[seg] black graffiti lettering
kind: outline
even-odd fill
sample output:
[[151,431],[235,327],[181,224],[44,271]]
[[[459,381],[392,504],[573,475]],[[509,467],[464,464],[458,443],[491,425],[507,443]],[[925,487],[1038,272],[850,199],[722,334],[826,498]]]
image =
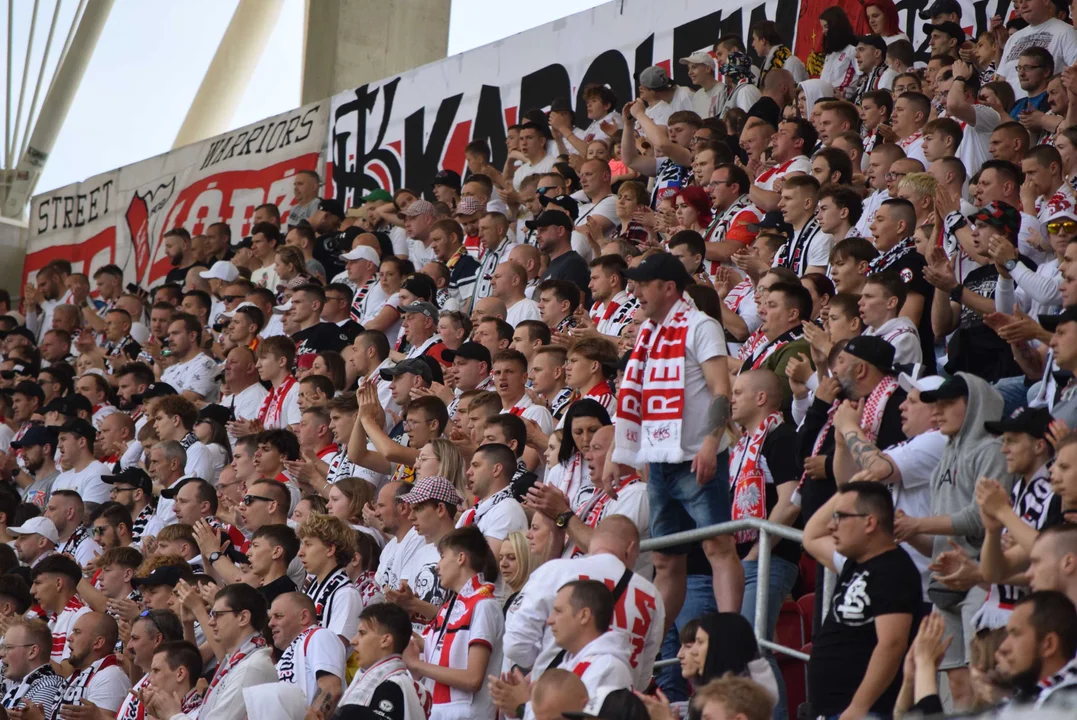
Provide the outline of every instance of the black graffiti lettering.
[[583,130],[588,127],[591,121],[587,116],[586,102],[583,96],[584,89],[591,84],[608,85],[621,104],[611,109],[615,112],[620,112],[623,106],[633,95],[632,77],[628,67],[627,60],[619,50],[608,50],[597,56],[590,64],[580,81],[575,100],[575,125]]
[[404,124],[404,147],[405,181],[406,186],[417,189],[422,188],[425,195],[432,199],[432,195],[428,190],[439,167],[446,143],[455,124],[456,114],[463,96],[459,94],[443,99],[439,104],[428,139],[424,146],[425,128],[425,107],[418,110],[406,118]]
[[[651,66],[653,59],[653,55],[654,35],[652,34],[643,40],[637,47],[635,51],[633,79],[633,94],[631,99],[638,97],[639,77],[643,70]],[[627,104],[628,99],[624,100]]]
[[284,134],[284,141],[281,147],[286,147],[292,144],[292,135],[301,118],[297,115],[288,120]]
[[[329,156],[333,159],[332,173],[337,199],[343,202],[347,200],[350,193],[357,196],[381,187],[376,177],[365,172],[368,165],[373,162],[381,164],[388,172],[391,185],[387,190],[395,190],[401,184],[401,167],[396,153],[384,145],[385,137],[391,118],[396,91],[400,81],[399,77],[372,91],[368,84],[355,89],[355,99],[339,105],[335,113]],[[367,118],[374,108],[380,91],[382,95],[382,114],[376,138],[371,148],[367,147]],[[353,164],[348,157],[348,142],[351,137],[351,131],[337,129],[344,126],[341,121],[354,113],[355,119],[355,160]]]
[[[919,12],[927,7],[931,0],[901,0],[896,3],[897,11],[905,10],[906,30],[906,35],[911,39],[916,37],[916,30],[925,22],[919,18]],[[930,34],[918,46],[914,46],[916,59],[926,60],[930,55],[929,44]]]
[[491,161],[494,167],[502,167],[507,157],[507,149],[505,141],[506,134],[503,109],[501,101],[500,90],[497,86],[483,85],[480,90],[479,99],[472,134],[472,140],[485,140],[491,149]]
[[66,196],[54,196],[40,204],[38,212],[39,223],[36,229],[37,234],[62,229],[80,227],[97,220],[109,213],[113,180],[108,180],[85,193],[78,193]]
[[225,159],[230,159],[234,156],[237,149],[242,143],[246,137],[248,133],[244,131],[234,138],[233,142],[229,145],[229,151]]
[[204,169],[213,163],[213,159],[216,152],[221,143],[226,141],[223,139],[210,141],[210,145],[207,151],[200,169]]
[[300,127],[302,134],[297,134],[295,138],[295,142],[301,142],[307,139],[312,131],[314,123],[311,116],[316,116],[320,106],[315,106],[306,112],[301,118]]
[[[49,207],[50,201],[47,200],[39,205],[38,216],[38,224],[36,228],[36,234],[40,235],[50,230],[50,221]],[[51,202],[55,202],[54,198]]]
[[75,199],[71,196],[66,196],[63,198],[64,208],[64,222],[63,227],[66,229],[74,226],[72,218],[72,214],[75,208]]
[[722,11],[718,11],[681,25],[673,29],[673,78],[677,84],[687,87],[691,86],[686,66],[679,63],[679,58],[683,58],[702,48],[709,48],[719,36],[721,31]]
[[249,155],[251,151],[250,148],[251,144],[257,140],[263,135],[265,127],[261,125],[255,128],[250,132],[241,155]]
[[554,99],[561,98],[570,98],[572,86],[566,67],[559,64],[552,64],[521,77],[519,116],[522,121],[524,113],[534,110],[541,109],[551,104]]
[[278,146],[282,132],[284,125],[282,124],[273,124],[270,128],[267,133],[265,152],[273,152]]

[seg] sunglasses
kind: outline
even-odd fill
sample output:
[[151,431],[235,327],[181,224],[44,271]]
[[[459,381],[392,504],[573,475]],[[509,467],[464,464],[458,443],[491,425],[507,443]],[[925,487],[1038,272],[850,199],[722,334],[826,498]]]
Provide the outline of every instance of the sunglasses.
[[256,501],[274,502],[274,500],[270,498],[262,496],[248,494],[243,497],[243,504],[246,506],[250,506]]
[[1063,221],[1053,221],[1047,223],[1047,230],[1049,234],[1057,234],[1061,233],[1070,234],[1077,232],[1077,221],[1069,220],[1065,220]]

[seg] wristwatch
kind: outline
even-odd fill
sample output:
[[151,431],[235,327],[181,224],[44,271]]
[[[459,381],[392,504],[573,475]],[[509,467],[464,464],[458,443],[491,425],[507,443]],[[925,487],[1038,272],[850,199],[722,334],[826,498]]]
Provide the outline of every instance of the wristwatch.
[[1004,267],[1008,272],[1012,272],[1016,267],[1018,263],[1016,259],[1010,259],[1004,263]]
[[949,293],[949,299],[954,302],[960,303],[964,288],[963,284],[959,284]]
[[559,528],[563,529],[566,528],[574,514],[571,510],[558,514],[555,520],[555,525]]
[[209,555],[209,559],[211,564],[215,563],[218,560],[223,556],[219,551],[215,551]]

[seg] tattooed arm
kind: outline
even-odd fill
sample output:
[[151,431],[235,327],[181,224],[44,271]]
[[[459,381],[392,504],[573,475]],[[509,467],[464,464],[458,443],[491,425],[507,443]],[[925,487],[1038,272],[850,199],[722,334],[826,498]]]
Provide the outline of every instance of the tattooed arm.
[[835,476],[839,485],[849,482],[858,472],[863,473],[862,479],[893,484],[901,482],[901,473],[896,463],[873,443],[859,426],[859,419],[846,413],[839,412],[835,417],[835,428],[848,454],[846,459],[852,459],[852,465],[838,460],[841,453],[836,453],[835,462]]

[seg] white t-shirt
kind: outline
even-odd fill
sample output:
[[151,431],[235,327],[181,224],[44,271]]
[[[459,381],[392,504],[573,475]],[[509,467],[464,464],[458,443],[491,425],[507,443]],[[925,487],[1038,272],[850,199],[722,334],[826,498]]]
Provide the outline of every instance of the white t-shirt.
[[[942,456],[947,439],[939,430],[933,430],[914,437],[902,443],[882,450],[888,456],[901,472],[901,483],[890,486],[896,510],[901,510],[911,517],[926,517],[931,515],[931,478]],[[919,570],[925,587],[929,578],[928,566],[932,560],[907,543],[901,543]]]
[[991,158],[989,147],[990,136],[1002,121],[1001,116],[994,109],[982,104],[976,104],[972,106],[975,113],[975,126],[962,121],[958,123],[962,126],[963,135],[962,140],[957,150],[957,156],[963,163],[969,175],[973,175],[979,171],[983,163]]
[[688,329],[686,341],[684,409],[681,433],[681,445],[686,454],[693,456],[700,450],[705,439],[709,433],[705,423],[691,420],[706,418],[712,401],[712,394],[706,382],[701,365],[712,358],[728,355],[723,329],[717,321],[699,310],[688,313]]
[[84,502],[101,504],[110,500],[110,486],[102,481],[101,477],[106,474],[112,474],[110,468],[99,461],[94,460],[81,471],[69,470],[61,472],[53,482],[52,491],[63,490],[72,490],[78,493]]
[[903,316],[898,316],[882,324],[878,329],[867,327],[864,331],[864,335],[882,337],[895,348],[895,362],[901,364],[914,364],[922,362],[922,351],[917,327],[911,320]]
[[301,420],[302,413],[299,408],[298,403],[298,396],[300,383],[296,382],[290,389],[284,398],[279,425],[267,425],[266,429],[286,429],[292,425],[297,425]]
[[645,114],[658,126],[668,126],[668,117],[675,112],[687,110],[694,111],[694,93],[688,88],[678,85],[670,101],[662,100],[650,106],[645,110]]
[[287,335],[283,327],[283,320],[281,315],[273,313],[267,321],[265,326],[259,333],[259,337],[264,339],[267,338]]
[[531,397],[525,393],[521,399],[517,401],[513,407],[507,410],[502,409],[501,414],[510,413],[526,419],[532,420],[538,424],[543,433],[548,435],[553,432],[554,428],[553,418],[548,409],[541,405],[535,404]]
[[793,173],[798,173],[810,175],[812,170],[811,160],[807,156],[799,155],[764,172],[756,179],[755,185],[764,190],[774,192],[776,180],[784,178]]
[[871,239],[871,234],[868,228],[873,223],[875,215],[882,203],[889,198],[888,190],[885,188],[882,190],[876,191],[871,194],[865,199],[862,210],[862,215],[855,228],[858,236]]
[[1059,74],[1068,66],[1077,62],[1077,31],[1072,25],[1053,17],[1038,25],[1026,27],[1012,34],[1007,41],[996,74],[1008,82],[1012,86],[1016,99],[1027,97],[1027,92],[1021,89],[1018,82],[1017,66],[1021,52],[1031,47],[1044,47],[1055,59],[1054,74]]
[[[233,410],[237,420],[249,420],[257,418],[268,392],[258,381],[236,394],[221,397],[220,404]],[[234,449],[236,438],[229,435]]]
[[184,471],[186,476],[194,476],[215,484],[220,469],[215,467],[215,456],[205,444],[200,441],[196,441],[186,449],[187,457]]
[[507,309],[506,318],[506,322],[515,328],[520,323],[526,320],[542,320],[536,301],[525,298],[517,302]]
[[614,123],[619,129],[623,128],[623,119],[620,111],[615,109],[599,120],[592,121],[590,124],[579,136],[589,143],[597,140],[601,141],[608,140],[610,136],[605,133],[601,127],[602,123]]
[[820,79],[829,83],[834,89],[834,96],[839,99],[843,99],[846,88],[851,87],[860,73],[858,65],[855,59],[855,47],[851,45],[838,52],[831,52],[826,55],[823,68],[820,74]]
[[408,256],[418,272],[426,263],[438,261],[432,245],[428,246],[421,240],[409,238],[407,242],[408,248]]
[[[302,632],[284,651],[280,659],[275,665],[280,681],[299,685],[304,691],[308,701],[313,701],[318,691],[317,674],[322,672],[337,676],[343,683],[345,679],[346,650],[338,635],[321,627],[315,627],[309,632]],[[304,677],[298,676],[301,670]]]
[[513,176],[513,185],[515,190],[519,191],[522,180],[527,177],[534,174],[545,174],[551,171],[554,165],[557,161],[557,154],[547,153],[538,161],[534,163],[527,161],[520,164],[517,168]]
[[460,514],[456,526],[463,527],[468,524],[474,524],[481,530],[484,536],[498,540],[504,540],[513,532],[526,532],[528,528],[528,521],[522,507],[507,488],[494,494],[482,501],[473,509]]
[[100,670],[94,674],[82,698],[111,714],[117,711],[131,688],[131,681],[120,665],[113,665]]
[[52,646],[50,659],[58,664],[70,657],[71,651],[68,640],[68,636],[76,623],[77,619],[88,613],[92,612],[91,608],[83,603],[79,597],[75,594],[57,616],[49,620],[48,625],[52,635]]
[[281,281],[276,271],[275,263],[271,263],[268,267],[265,267],[254,270],[251,274],[251,281],[253,285],[267,289],[275,293],[278,285],[280,285]]
[[611,223],[611,228],[607,235],[614,229],[620,227],[620,222],[616,214],[616,196],[611,194],[605,197],[597,203],[583,202],[579,205],[579,213],[576,228],[586,227],[586,218],[590,216],[607,218]]
[[200,352],[189,361],[171,366],[163,371],[161,381],[169,384],[181,394],[188,390],[197,393],[207,402],[212,403],[217,401],[219,385],[216,379],[219,370],[217,363],[205,354]]
[[703,119],[717,115],[719,98],[725,93],[725,87],[723,83],[718,82],[708,91],[701,87],[693,93],[693,110]]

